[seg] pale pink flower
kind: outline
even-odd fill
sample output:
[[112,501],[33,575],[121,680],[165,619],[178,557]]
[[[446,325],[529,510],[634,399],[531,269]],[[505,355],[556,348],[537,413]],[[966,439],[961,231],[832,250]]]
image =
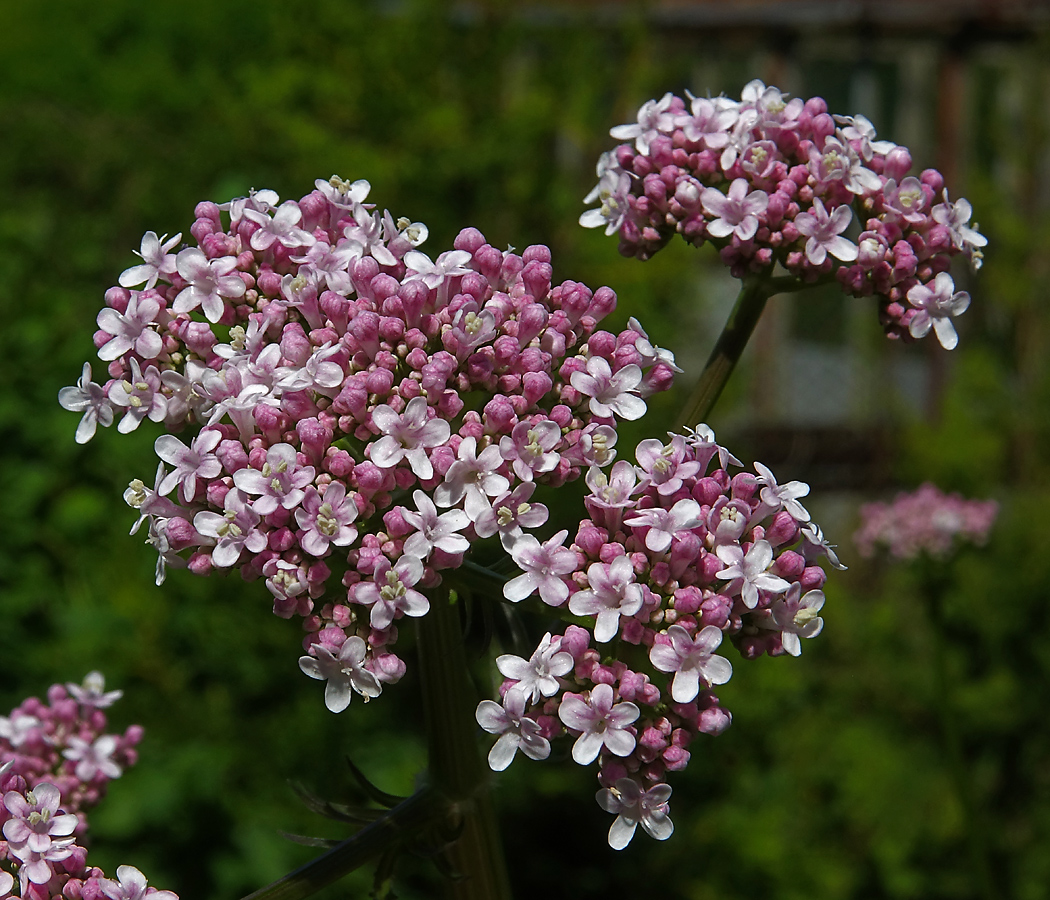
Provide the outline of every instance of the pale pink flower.
[[635,574],[628,556],[619,556],[610,564],[594,563],[588,568],[587,575],[589,589],[575,592],[569,600],[569,611],[576,615],[596,617],[593,633],[596,641],[603,644],[609,641],[618,633],[620,616],[630,617],[638,613],[644,602],[643,585],[635,583]]
[[175,469],[160,482],[156,492],[166,496],[175,486],[180,485],[179,495],[185,503],[191,503],[196,493],[198,478],[206,482],[219,476],[222,472],[222,464],[213,452],[222,439],[222,433],[216,429],[205,428],[193,439],[188,447],[173,435],[160,435],[155,442],[155,451],[160,459],[173,465]]
[[670,110],[674,96],[668,91],[660,101],[652,100],[646,101],[637,113],[637,123],[616,126],[610,130],[610,135],[618,140],[629,140],[634,138],[638,153],[647,154],[652,140],[660,134],[673,134],[675,127],[676,114]]
[[53,840],[44,852],[33,851],[28,845],[17,846],[9,844],[8,853],[21,863],[18,874],[21,882],[22,896],[27,896],[28,884],[45,885],[52,879],[55,871],[51,864],[67,859],[72,855],[75,847],[74,838],[64,838],[57,841]]
[[315,186],[333,206],[340,210],[352,211],[359,205],[363,204],[370,191],[370,183],[366,180],[360,179],[351,183],[333,174],[329,180],[319,179],[315,180]]
[[100,883],[104,893],[111,900],[172,900],[179,900],[178,896],[171,891],[147,890],[147,881],[144,875],[134,866],[122,865],[117,868],[116,872],[118,880],[103,879]]
[[473,521],[491,509],[487,498],[498,496],[506,492],[509,486],[508,479],[497,472],[503,461],[500,448],[492,443],[480,453],[476,453],[477,443],[474,437],[467,437],[461,442],[457,454],[457,459],[449,468],[442,483],[435,488],[434,501],[442,507],[454,506],[463,500],[465,513]]
[[947,272],[939,272],[931,285],[917,284],[908,291],[907,298],[912,305],[918,309],[909,325],[909,333],[916,338],[924,337],[932,327],[941,346],[948,350],[954,349],[958,343],[958,336],[950,317],[958,316],[966,310],[970,303],[970,295],[964,291],[954,291],[954,281]]
[[530,703],[536,703],[540,697],[550,697],[555,695],[560,687],[558,679],[572,671],[575,663],[570,653],[561,650],[562,637],[554,638],[548,631],[528,660],[509,654],[499,656],[496,660],[497,667],[504,676],[515,681],[514,689],[523,693]]
[[45,854],[50,847],[54,838],[64,838],[72,834],[79,821],[75,814],[58,814],[62,802],[59,787],[43,781],[24,794],[11,790],[4,795],[3,802],[11,816],[3,825],[3,835],[11,845],[20,849],[24,847],[35,853]]
[[425,480],[433,477],[433,468],[425,449],[442,445],[449,439],[451,432],[448,421],[438,417],[428,418],[429,407],[425,398],[420,396],[410,400],[401,416],[385,403],[376,407],[372,417],[374,425],[382,436],[370,446],[370,459],[379,468],[391,468],[404,459],[408,460],[412,470],[419,478]]
[[161,391],[162,385],[160,373],[156,367],[151,365],[142,372],[137,359],[130,359],[130,379],[116,380],[111,383],[108,394],[110,400],[115,406],[124,408],[125,412],[116,429],[122,434],[134,431],[145,417],[157,423],[165,418],[167,410],[167,399]]
[[809,151],[809,168],[817,183],[817,189],[823,191],[832,182],[841,182],[848,191],[858,195],[878,191],[883,184],[877,174],[865,166],[862,157],[850,146],[833,137],[827,137],[821,150],[812,145]]
[[750,185],[746,179],[738,178],[733,181],[726,196],[716,188],[706,188],[701,195],[701,200],[704,210],[714,218],[707,223],[707,231],[713,238],[725,238],[732,234],[742,241],[747,241],[754,237],[759,227],[759,216],[767,210],[769,198],[768,194],[760,190],[748,191]]
[[297,226],[303,215],[296,201],[288,200],[279,206],[272,218],[265,213],[249,209],[244,210],[244,217],[260,225],[259,229],[253,232],[250,239],[252,249],[262,251],[269,249],[273,244],[278,242],[290,249],[312,245],[315,241],[315,237]]
[[359,582],[351,588],[353,600],[358,604],[371,606],[370,624],[372,628],[380,630],[388,628],[396,618],[398,613],[412,617],[421,617],[429,611],[430,605],[426,596],[411,588],[422,578],[424,569],[422,562],[414,556],[403,555],[393,567],[385,556],[379,557],[372,581]]
[[92,373],[90,363],[85,362],[79,379],[76,386],[62,388],[59,393],[59,403],[66,410],[84,413],[77,427],[75,438],[76,442],[82,444],[88,442],[94,435],[98,424],[107,427],[112,424],[114,417],[114,406],[109,400],[103,387],[91,381]]
[[510,580],[504,586],[503,591],[505,598],[515,603],[523,600],[538,591],[542,601],[551,606],[560,606],[567,600],[569,589],[562,577],[576,570],[578,563],[576,552],[562,546],[568,534],[568,530],[561,530],[542,545],[533,535],[524,535],[511,546],[510,553],[514,561],[524,573]]
[[295,521],[304,532],[299,539],[302,549],[314,556],[321,557],[327,554],[331,546],[347,546],[355,540],[358,532],[351,524],[357,517],[359,511],[352,498],[348,495],[344,483],[334,480],[326,487],[323,497],[313,485],[307,487],[301,508],[295,511]]
[[852,208],[848,205],[838,206],[829,214],[819,197],[814,199],[810,212],[799,213],[795,219],[795,224],[800,234],[808,238],[805,247],[806,258],[814,266],[821,266],[829,254],[843,261],[850,262],[857,259],[858,253],[857,246],[841,235],[849,226],[852,220]]
[[884,205],[891,218],[899,218],[911,224],[921,224],[925,217],[924,211],[927,203],[922,183],[915,176],[908,176],[898,185],[895,179],[889,178],[883,186],[883,195]]
[[90,743],[74,735],[67,737],[67,745],[62,754],[65,758],[76,762],[75,774],[78,779],[85,782],[90,781],[100,775],[110,779],[119,778],[122,773],[121,768],[112,758],[118,748],[118,739],[112,735],[102,735]]
[[573,371],[570,377],[571,386],[589,398],[589,409],[596,416],[611,418],[614,414],[631,421],[641,418],[646,409],[646,402],[637,394],[643,377],[638,365],[630,364],[621,368],[614,375],[608,360],[596,356],[587,360],[586,371]]
[[630,208],[626,198],[630,195],[631,180],[630,175],[619,166],[613,153],[605,152],[600,157],[597,165],[598,183],[584,198],[585,205],[600,200],[600,207],[586,211],[579,216],[579,224],[585,228],[605,227],[605,235],[611,235],[619,230]]
[[106,361],[114,360],[131,351],[146,360],[154,359],[159,356],[163,348],[163,340],[158,332],[152,327],[158,316],[160,308],[158,300],[150,293],[133,291],[125,312],[120,313],[108,306],[100,311],[96,320],[99,328],[112,336],[108,342],[98,349],[99,358]]
[[182,237],[180,232],[169,240],[166,234],[158,238],[154,231],[147,231],[142,239],[139,251],[132,251],[143,260],[142,264],[131,267],[123,271],[117,280],[121,287],[128,288],[145,284],[146,289],[153,288],[162,275],[167,281],[176,271],[176,255],[168,252],[178,244]]
[[177,255],[178,272],[188,284],[176,297],[172,308],[175,313],[189,313],[200,306],[209,322],[218,322],[226,308],[223,300],[239,298],[245,294],[245,285],[242,279],[234,273],[238,260],[232,256],[209,260],[199,248],[186,248]]
[[486,732],[500,735],[488,754],[489,767],[494,771],[503,771],[511,764],[519,748],[529,758],[539,760],[546,759],[550,753],[550,742],[543,736],[541,726],[533,719],[524,715],[527,700],[524,692],[512,688],[504,695],[502,705],[490,700],[480,701],[475,716],[478,723]]
[[739,117],[739,111],[734,107],[730,107],[709,98],[695,97],[691,96],[691,116],[682,116],[679,120],[684,134],[687,140],[698,143],[711,150],[722,150],[729,142],[729,133]]
[[559,707],[559,717],[568,729],[581,732],[572,749],[573,760],[581,765],[587,765],[594,761],[604,747],[616,756],[627,757],[636,747],[636,737],[628,728],[639,718],[640,710],[633,702],[616,702],[613,688],[606,683],[597,684],[586,696],[566,692]]
[[0,737],[7,741],[9,745],[15,748],[21,747],[34,729],[43,725],[42,721],[34,715],[28,715],[21,713],[8,717],[0,714]]
[[790,585],[787,581],[768,572],[773,560],[772,546],[766,541],[761,540],[754,543],[746,555],[740,545],[719,545],[714,549],[718,558],[727,564],[726,568],[716,573],[716,577],[731,582],[727,589],[731,594],[740,593],[744,604],[748,609],[753,609],[757,606],[760,589],[776,593],[786,591]]
[[612,788],[605,788],[597,792],[596,799],[602,809],[618,816],[609,829],[608,842],[613,850],[623,850],[631,841],[640,823],[644,831],[657,840],[666,840],[673,832],[673,825],[669,817],[668,801],[672,790],[667,784],[658,783],[646,790],[633,778],[625,777],[617,780]]
[[498,532],[504,548],[509,549],[524,533],[523,528],[536,528],[544,524],[550,515],[548,509],[544,504],[528,502],[536,488],[535,482],[528,481],[520,483],[513,491],[495,499],[490,508],[480,514],[474,523],[475,531],[480,538],[490,537]]
[[[931,214],[933,220],[947,229],[953,244],[959,250],[972,255],[974,250],[987,245],[987,238],[976,230],[976,222],[972,228],[969,223],[972,213],[972,205],[966,200],[961,198],[953,204],[949,200],[947,189],[943,189],[943,203],[933,207]],[[979,267],[980,261],[979,256],[975,261],[975,265]]]
[[290,510],[298,506],[305,497],[304,489],[314,481],[315,467],[300,465],[296,449],[288,443],[277,443],[269,447],[261,470],[245,467],[234,473],[234,484],[244,492],[258,497],[252,504],[254,510],[261,516],[269,515],[279,507]]
[[561,430],[557,423],[550,420],[520,422],[515,425],[510,435],[506,435],[500,439],[499,451],[503,459],[511,463],[514,473],[523,481],[532,481],[534,476],[551,471],[557,467],[560,456],[554,449],[561,440]]
[[755,468],[759,475],[757,479],[758,484],[763,485],[760,495],[763,504],[770,510],[774,512],[784,509],[797,521],[801,523],[810,521],[811,515],[797,500],[809,494],[810,488],[807,484],[797,481],[792,481],[783,485],[779,485],[770,469],[761,463],[755,462]]
[[650,661],[661,672],[674,673],[671,689],[672,698],[677,703],[691,703],[702,688],[726,683],[732,675],[732,664],[723,657],[714,655],[722,640],[722,632],[716,625],[709,625],[700,630],[694,639],[686,629],[679,625],[672,625],[666,630],[667,643],[658,636],[650,651]]
[[102,673],[98,671],[92,671],[86,675],[82,684],[66,683],[66,687],[72,697],[82,706],[94,709],[103,709],[109,707],[123,696],[123,690],[105,691],[105,679]]
[[760,627],[781,631],[782,646],[787,653],[793,656],[799,656],[801,652],[801,638],[815,638],[823,629],[823,620],[818,614],[825,602],[825,596],[821,590],[812,590],[803,595],[800,584],[795,582],[783,596],[778,598],[770,608],[770,619],[759,621]]
[[227,568],[236,564],[244,551],[256,554],[267,548],[267,535],[258,529],[261,519],[248,503],[247,495],[235,487],[226,493],[224,501],[224,511],[223,515],[207,510],[196,513],[193,522],[194,527],[201,535],[212,538],[217,542],[212,551],[212,563],[221,568]]
[[354,691],[368,699],[380,696],[381,686],[374,674],[365,667],[367,645],[361,637],[355,635],[346,639],[336,655],[321,644],[311,645],[310,655],[300,657],[299,666],[304,673],[314,679],[326,681],[325,694],[325,705],[331,712],[338,713],[346,709],[350,702]]
[[684,479],[694,478],[701,468],[699,463],[693,459],[686,460],[687,446],[683,437],[675,434],[667,445],[657,439],[645,440],[638,444],[635,453],[639,466],[645,474],[647,482],[655,485],[661,497],[673,496],[682,488]]
[[426,560],[435,548],[449,554],[464,553],[469,547],[469,541],[465,536],[459,533],[470,525],[470,519],[464,511],[457,509],[450,510],[439,516],[435,505],[428,495],[420,490],[415,490],[413,496],[418,512],[402,508],[402,517],[406,523],[418,530],[406,539],[404,545],[404,553]]
[[669,510],[660,507],[636,510],[630,518],[625,519],[624,524],[633,527],[649,529],[645,538],[645,546],[654,553],[663,553],[671,546],[674,535],[679,532],[695,528],[702,523],[701,509],[697,501],[690,498],[683,498],[675,503]]

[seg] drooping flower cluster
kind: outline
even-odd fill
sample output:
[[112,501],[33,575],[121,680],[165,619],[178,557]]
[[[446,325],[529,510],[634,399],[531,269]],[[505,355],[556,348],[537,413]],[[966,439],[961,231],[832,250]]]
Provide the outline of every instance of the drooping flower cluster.
[[601,806],[617,815],[608,838],[612,847],[625,847],[639,824],[658,840],[671,835],[665,774],[686,767],[691,740],[699,733],[719,734],[731,721],[713,689],[731,678],[731,662],[716,652],[728,638],[744,657],[801,653],[801,640],[820,633],[825,573],[817,562],[825,555],[832,566],[842,566],[801,502],[809,487],[799,482],[779,484],[766,466],[731,476],[727,467],[741,463],[716,443],[710,429],[701,425],[687,435],[671,435],[669,443],[648,439],[637,446],[636,465],[621,459],[607,473],[595,465],[587,473],[586,518],[567,547],[565,530],[543,544],[525,535],[510,550],[522,573],[505,584],[504,597],[515,602],[534,595],[551,607],[566,610],[587,626],[570,625],[561,635],[547,634],[528,660],[508,654],[496,660],[503,677],[499,702],[483,701],[477,709],[478,723],[498,738],[488,757],[491,768],[502,771],[520,750],[532,759],[547,758],[553,738],[567,735],[573,740],[572,757],[583,766],[598,760]]
[[558,485],[615,456],[616,420],[640,418],[648,395],[669,386],[674,373],[671,355],[651,345],[637,322],[618,334],[596,329],[617,301],[613,292],[568,281],[555,286],[548,248],[531,246],[520,255],[492,247],[476,229],[462,230],[453,249],[431,259],[415,248],[426,238],[426,226],[375,213],[364,203],[370,186],[333,177],[296,202],[263,190],[225,205],[198,204],[190,246],[147,232],[134,265],[107,294],[94,339],[110,380],[94,385],[88,365],[79,384],[60,393],[61,405],[84,413],[76,439],[89,440],[98,423],[131,432],[147,418],[174,431],[155,440],[160,463],[152,488],[136,479],[125,494],[159,553],[158,583],[167,565],[186,565],[198,575],[221,569],[264,580],[279,617],[303,616],[307,634],[300,666],[308,676],[324,681],[327,708],[342,711],[356,692],[369,699],[403,675],[405,664],[392,650],[401,618],[424,616],[441,570],[459,566],[471,542],[496,536],[508,547],[547,519],[547,509],[531,499],[537,484]]
[[912,162],[908,149],[877,138],[872,124],[862,116],[831,116],[823,98],[790,99],[779,90],[756,80],[745,86],[740,99],[689,97],[689,103],[670,93],[642,105],[635,123],[612,128],[612,137],[629,142],[602,156],[597,167],[599,183],[585,200],[601,205],[582,214],[580,224],[620,234],[620,253],[647,259],[677,234],[696,246],[712,242],[736,278],[752,273],[770,273],[779,265],[805,283],[836,279],[852,296],[876,296],[881,321],[889,337],[922,338],[932,329],[944,348],[955,348],[958,338],[951,320],[968,308],[969,294],[957,290],[948,271],[952,255],[962,253],[978,268],[987,239],[970,224],[971,206],[964,198],[951,202],[940,173],[931,169],[909,176]]
[[15,897],[25,900],[74,900],[107,897],[113,900],[141,900],[148,896],[160,900],[178,900],[172,892],[147,889],[145,877],[130,865],[117,868],[117,880],[107,879],[100,868],[87,866],[87,851],[77,843],[87,830],[86,810],[95,805],[104,794],[108,782],[137,760],[135,746],[141,738],[142,728],[133,725],[121,736],[106,734],[106,716],[102,711],[122,695],[120,691],[105,692],[103,676],[92,671],[82,684],[52,685],[46,703],[30,697],[0,722],[0,900]]
[[966,500],[958,494],[946,494],[928,482],[914,492],[901,492],[892,503],[866,503],[860,508],[861,526],[853,538],[861,555],[873,556],[879,546],[885,547],[891,555],[900,559],[912,559],[923,553],[936,558],[944,558],[960,543],[984,544],[997,516],[999,506],[995,501]]

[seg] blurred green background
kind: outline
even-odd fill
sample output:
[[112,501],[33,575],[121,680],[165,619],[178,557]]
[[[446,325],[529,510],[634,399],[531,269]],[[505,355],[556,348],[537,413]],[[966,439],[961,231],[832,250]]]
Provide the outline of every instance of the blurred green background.
[[[704,2],[534,4],[237,0],[148,5],[128,0],[53,0],[50,4],[6,3],[0,38],[0,366],[0,497],[0,710],[98,667],[126,696],[112,711],[113,725],[144,724],[141,763],[118,780],[93,818],[92,861],[108,870],[129,862],[185,898],[238,898],[313,857],[278,832],[341,835],[294,799],[290,779],[337,799],[352,789],[342,757],[348,753],[384,790],[407,793],[425,760],[413,679],[335,718],[323,708],[319,687],[298,673],[298,625],[274,618],[263,586],[174,572],[160,590],[153,585],[154,552],[126,534],[135,517],[120,498],[131,477],[152,478],[154,430],[103,431],[86,447],[72,441],[78,417],[57,407],[57,391],[78,378],[104,291],[129,264],[144,231],[187,233],[198,200],[224,201],[256,187],[299,198],[328,175],[369,179],[378,206],[430,225],[429,255],[448,248],[460,228],[474,224],[497,246],[549,243],[557,277],[613,286],[620,298],[613,326],[633,315],[688,368],[680,389],[651,403],[651,415],[625,432],[624,444],[665,431],[715,340],[736,288],[711,255],[674,243],[647,264],[618,257],[614,240],[575,224],[609,130],[665,91],[732,94],[756,76],[800,96],[825,95],[834,112],[867,114],[882,136],[911,146],[917,165],[943,168],[953,197],[967,196],[990,243],[980,275],[954,274],[973,295],[956,352],[884,341],[871,306],[827,292],[775,299],[711,424],[737,455],[814,485],[809,507],[852,569],[830,576],[824,633],[799,658],[739,662],[721,697],[737,718],[723,737],[696,741],[690,769],[672,779],[675,836],[661,845],[641,835],[621,854],[604,845],[609,819],[595,804],[593,774],[569,763],[517,761],[496,783],[517,896],[654,896],[731,900],[988,898],[973,872],[965,814],[947,762],[933,657],[939,639],[946,645],[953,712],[998,898],[1043,900],[1050,884],[1049,557],[1044,526],[1050,491],[1050,314],[1044,298],[1050,260],[1050,77],[1045,4]],[[859,504],[926,481],[1003,504],[991,544],[958,557],[938,639],[925,616],[915,569],[859,559],[850,544]],[[398,886],[402,897],[434,896],[435,878],[427,864],[407,859]],[[369,874],[358,873],[326,896],[367,896]]]

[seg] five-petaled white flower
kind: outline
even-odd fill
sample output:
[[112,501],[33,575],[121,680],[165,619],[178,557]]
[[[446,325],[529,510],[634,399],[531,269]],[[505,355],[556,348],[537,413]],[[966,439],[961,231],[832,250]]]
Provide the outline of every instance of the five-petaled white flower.
[[787,590],[790,585],[786,580],[770,573],[768,570],[773,560],[772,546],[764,539],[754,543],[746,555],[740,546],[735,544],[717,545],[714,552],[728,567],[716,573],[716,577],[731,582],[728,588],[730,593],[740,593],[745,606],[749,609],[753,609],[757,606],[760,589],[779,593]]
[[700,630],[694,639],[685,627],[673,624],[666,631],[667,643],[659,637],[650,650],[650,660],[658,670],[674,674],[671,689],[672,699],[678,703],[689,703],[695,699],[703,685],[708,686],[727,683],[732,674],[731,662],[723,657],[714,655],[722,640],[722,632],[716,625],[709,625]]
[[571,654],[560,649],[562,640],[561,636],[554,638],[548,631],[528,661],[511,654],[500,655],[496,660],[497,668],[505,677],[517,681],[513,688],[524,693],[530,703],[536,703],[541,696],[546,697],[554,696],[559,689],[558,678],[566,675],[573,669],[574,661]]
[[584,695],[566,692],[559,707],[559,717],[568,729],[580,732],[572,751],[573,760],[581,765],[587,765],[594,761],[604,747],[616,756],[627,757],[636,747],[636,737],[629,729],[641,714],[638,706],[628,701],[616,702],[613,687],[601,682]]
[[707,223],[707,231],[713,238],[724,238],[734,234],[740,241],[747,241],[754,237],[759,227],[758,216],[765,212],[768,206],[769,198],[766,192],[759,190],[749,191],[749,182],[743,178],[737,178],[732,182],[726,196],[716,188],[706,188],[702,193],[700,199],[705,211],[714,218]]
[[482,701],[477,708],[475,716],[480,726],[486,731],[500,736],[488,754],[489,767],[494,771],[503,771],[511,764],[519,748],[530,758],[538,760],[546,759],[551,751],[549,741],[542,735],[540,726],[537,721],[524,715],[526,699],[524,691],[510,689],[504,696],[502,705],[490,700]]
[[630,617],[639,612],[644,602],[643,586],[635,582],[635,572],[628,556],[618,556],[609,564],[597,562],[590,565],[587,572],[589,589],[576,592],[569,600],[569,611],[576,615],[596,617],[593,633],[596,641],[603,644],[609,641],[618,633],[620,616]]
[[311,678],[326,681],[325,692],[325,705],[331,711],[337,713],[346,709],[352,698],[352,690],[362,695],[367,700],[378,696],[381,692],[381,686],[375,675],[365,667],[366,643],[361,637],[354,635],[346,639],[336,655],[321,644],[314,644],[310,649],[311,655],[302,656],[299,661],[300,669]]
[[573,371],[570,377],[571,386],[589,398],[589,409],[594,415],[609,418],[615,414],[621,418],[632,421],[641,418],[646,409],[646,403],[638,394],[642,378],[641,368],[631,363],[621,368],[614,374],[608,361],[602,357],[592,357],[587,360],[585,371]]
[[147,231],[142,239],[139,251],[132,251],[142,259],[143,263],[124,270],[118,278],[120,287],[129,288],[145,284],[146,289],[153,288],[162,275],[166,280],[176,273],[176,255],[168,252],[178,244],[182,237],[180,232],[169,240],[166,234],[158,238],[154,231]]
[[908,291],[907,298],[917,310],[909,325],[909,332],[914,339],[924,337],[932,327],[941,346],[948,350],[954,349],[958,343],[958,336],[950,317],[961,315],[968,307],[970,302],[970,296],[966,291],[954,291],[954,282],[948,273],[942,272],[937,274],[932,285],[917,284]]
[[92,374],[90,363],[85,362],[79,379],[76,386],[64,387],[59,391],[59,403],[66,410],[84,413],[77,428],[75,438],[76,442],[82,444],[88,442],[94,435],[98,424],[108,427],[114,421],[114,408],[103,387],[91,380]]
[[421,479],[425,480],[433,477],[433,467],[427,453],[427,448],[439,446],[447,441],[451,433],[449,422],[439,417],[428,418],[428,403],[424,396],[412,398],[400,416],[391,406],[382,403],[373,410],[372,421],[382,436],[370,445],[370,459],[379,468],[390,468],[397,465],[402,459],[407,459],[413,472]]
[[673,832],[673,825],[669,817],[668,801],[672,791],[671,787],[660,782],[645,791],[634,778],[625,777],[617,780],[612,788],[605,788],[597,792],[596,799],[602,809],[617,816],[609,831],[608,840],[611,849],[622,850],[631,842],[639,823],[649,835],[658,840],[666,840]]
[[352,598],[358,604],[371,606],[370,623],[373,629],[387,629],[399,614],[415,617],[423,616],[429,611],[430,605],[426,596],[412,589],[423,576],[424,569],[422,561],[413,556],[403,555],[393,567],[385,556],[379,557],[372,580],[358,583],[352,587]]
[[568,530],[561,530],[542,545],[533,535],[524,535],[514,542],[509,551],[513,560],[524,573],[508,581],[503,587],[504,597],[513,602],[518,602],[538,591],[543,602],[552,606],[560,606],[567,600],[569,589],[562,577],[576,571],[578,562],[576,552],[562,546],[568,534]]

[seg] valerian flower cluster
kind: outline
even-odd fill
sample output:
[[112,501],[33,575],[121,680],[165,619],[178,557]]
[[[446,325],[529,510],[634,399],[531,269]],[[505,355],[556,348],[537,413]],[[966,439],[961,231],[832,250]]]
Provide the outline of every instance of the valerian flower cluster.
[[860,508],[861,525],[853,540],[862,555],[871,557],[881,545],[897,559],[912,559],[923,553],[936,558],[946,558],[960,543],[985,544],[998,513],[998,504],[993,500],[968,500],[956,493],[946,494],[933,484],[925,483],[914,492],[900,492],[892,503],[867,503]]
[[111,900],[178,900],[172,892],[147,889],[145,877],[134,867],[118,866],[116,880],[107,879],[101,869],[87,865],[87,850],[77,843],[88,830],[86,812],[104,796],[108,782],[138,760],[134,747],[142,737],[142,728],[131,725],[123,735],[107,734],[104,709],[121,697],[121,691],[106,692],[101,674],[92,671],[82,684],[52,685],[45,702],[30,697],[7,716],[0,716],[0,900],[17,897],[26,900],[96,900],[105,896]]
[[[374,699],[407,669],[395,650],[401,620],[425,616],[443,573],[461,566],[477,541],[503,550],[521,570],[503,589],[510,603],[535,596],[570,627],[544,639],[530,659],[500,656],[501,702],[484,701],[476,713],[481,726],[499,737],[489,759],[495,770],[507,767],[518,750],[542,759],[558,734],[571,737],[577,763],[600,762],[600,805],[616,815],[609,843],[625,847],[638,825],[661,840],[671,833],[663,773],[684,768],[696,733],[719,733],[730,721],[711,689],[730,678],[730,663],[715,652],[726,635],[748,656],[800,652],[800,639],[819,633],[824,573],[811,560],[831,552],[799,500],[809,489],[795,482],[780,486],[765,467],[730,477],[731,458],[707,428],[637,446],[636,465],[617,459],[617,421],[641,418],[649,396],[670,386],[675,370],[672,354],[653,345],[636,320],[617,333],[597,327],[615,308],[615,293],[569,281],[556,285],[547,247],[500,251],[470,227],[433,260],[418,249],[427,227],[371,211],[367,183],[332,178],[296,202],[263,190],[224,205],[198,204],[190,244],[148,232],[133,265],[107,293],[94,341],[110,377],[96,385],[87,365],[80,383],[59,396],[64,407],[84,413],[76,437],[88,441],[99,423],[133,431],[147,418],[168,429],[154,444],[160,463],[152,487],[136,479],[124,495],[158,553],[158,584],[169,566],[185,566],[198,575],[230,570],[264,582],[278,616],[304,619],[302,672],[323,683],[326,707],[340,713],[356,694]],[[588,513],[567,545],[568,531],[537,537],[549,516],[536,491],[583,476],[589,488]]]
[[502,675],[501,702],[483,701],[476,714],[481,726],[499,737],[488,755],[491,768],[502,771],[520,750],[532,759],[547,758],[553,738],[566,735],[573,740],[572,758],[582,766],[599,761],[600,805],[617,816],[608,836],[612,847],[625,847],[638,825],[660,840],[671,834],[664,775],[687,766],[691,741],[698,733],[720,734],[731,720],[712,688],[730,680],[731,662],[716,652],[728,638],[744,657],[801,653],[801,640],[821,632],[825,574],[817,563],[824,555],[836,568],[841,564],[799,500],[809,489],[798,481],[780,485],[766,466],[729,476],[728,466],[739,464],[703,425],[688,435],[641,442],[635,451],[637,465],[621,459],[607,473],[595,466],[587,472],[587,513],[568,547],[564,530],[543,545],[529,536],[518,541],[510,552],[524,573],[506,584],[504,597],[515,602],[533,593],[551,607],[564,608],[587,623],[588,628],[571,625],[560,635],[547,634],[528,660],[507,654],[496,661]]
[[970,224],[971,206],[965,199],[950,201],[942,175],[932,168],[911,176],[912,159],[907,148],[877,138],[872,124],[862,116],[831,116],[823,98],[790,99],[778,89],[756,80],[744,87],[741,99],[690,97],[688,102],[670,93],[642,105],[635,123],[612,128],[611,136],[628,142],[601,156],[598,166],[599,183],[586,199],[601,205],[583,214],[581,224],[619,234],[621,254],[647,259],[677,234],[696,247],[711,241],[736,277],[782,269],[807,283],[836,279],[847,294],[878,299],[880,320],[890,338],[921,339],[932,329],[943,347],[953,349],[958,339],[951,319],[966,310],[970,299],[966,291],[957,291],[948,270],[952,256],[962,253],[978,268],[987,239]]

